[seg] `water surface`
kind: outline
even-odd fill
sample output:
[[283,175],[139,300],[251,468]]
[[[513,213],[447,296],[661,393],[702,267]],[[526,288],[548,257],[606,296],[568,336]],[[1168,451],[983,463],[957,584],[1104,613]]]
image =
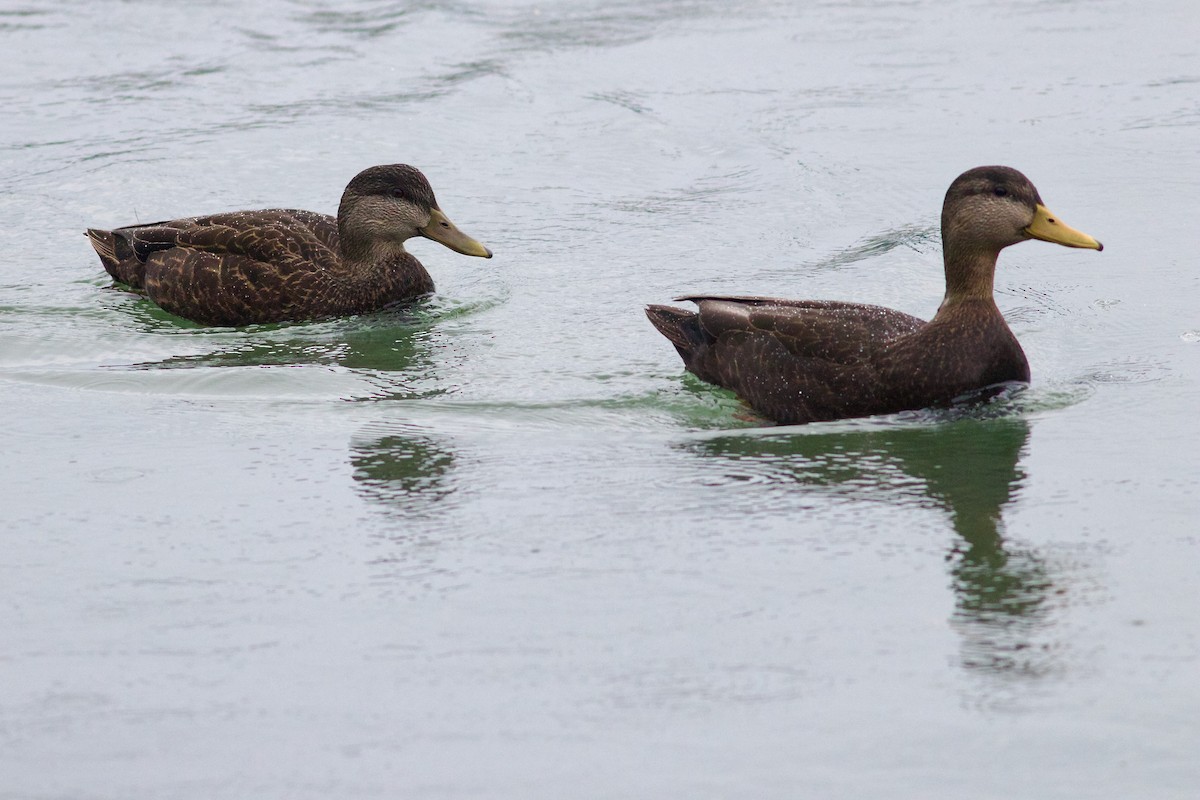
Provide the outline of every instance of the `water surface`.
[[[486,797],[1185,798],[1200,784],[1200,648],[1194,566],[1200,556],[1200,272],[1195,268],[1200,76],[1196,13],[1189,2],[705,2],[254,3],[32,3],[1,11],[0,128],[0,368],[4,655],[0,655],[0,798]],[[947,184],[966,167],[1010,163],[1032,177],[1050,208],[1107,244],[1101,254],[1027,242],[1003,254],[997,300],[1032,361],[1033,385],[981,408],[788,428],[757,426],[730,395],[691,379],[640,308],[692,290],[864,300],[928,317],[941,299],[940,203]],[[367,165],[400,161],[423,168],[449,216],[497,253],[486,263],[415,241],[440,291],[415,307],[333,322],[212,330],[187,324],[108,284],[82,229],[247,207],[334,209],[346,180]]]

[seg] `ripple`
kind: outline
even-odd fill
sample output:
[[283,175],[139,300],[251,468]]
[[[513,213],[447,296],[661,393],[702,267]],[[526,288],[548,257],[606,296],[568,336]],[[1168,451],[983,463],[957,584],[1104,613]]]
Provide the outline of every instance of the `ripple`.
[[336,11],[318,10],[296,15],[296,20],[311,27],[319,33],[336,33],[351,34],[365,38],[375,38],[394,31],[407,21],[412,14],[410,9],[389,5],[358,11],[345,9]]
[[937,246],[940,241],[940,229],[930,225],[907,225],[889,229],[868,237],[850,246],[817,261],[809,262],[808,266],[829,268],[845,266],[884,254],[899,247],[906,247],[918,253],[924,253]]
[[1170,368],[1160,361],[1146,357],[1130,357],[1101,363],[1091,367],[1080,379],[1087,382],[1106,384],[1143,384],[1157,382],[1169,376],[1171,372]]
[[587,95],[589,99],[612,104],[638,114],[650,113],[652,109],[645,102],[646,98],[644,94],[618,90],[612,91],[595,93]]
[[1058,317],[1075,317],[1076,311],[1059,299],[1062,293],[1057,287],[1036,287],[1019,284],[997,290],[997,294],[1019,298],[1033,304],[1006,310],[1005,317],[1009,323],[1030,322],[1051,315]]
[[697,665],[682,663],[664,663],[657,668],[611,676],[605,696],[608,704],[621,708],[679,708],[695,706],[705,707],[729,702],[749,704],[783,701],[800,697],[812,680],[805,672],[791,665],[733,663]]
[[326,368],[289,366],[276,368],[244,367],[221,370],[166,370],[102,373],[74,370],[29,370],[6,374],[5,379],[21,383],[118,394],[169,395],[250,399],[270,399],[295,398],[321,400],[345,399],[378,393],[381,389],[365,376]]
[[113,467],[94,471],[88,474],[91,481],[99,483],[126,483],[138,480],[146,476],[148,472],[144,469],[129,467]]
[[0,32],[42,28],[47,26],[41,23],[41,19],[53,16],[53,12],[30,8],[25,9],[6,9],[0,10]]
[[716,205],[724,202],[727,196],[748,193],[755,189],[754,170],[740,169],[725,174],[708,176],[699,179],[689,186],[664,193],[658,193],[644,197],[613,201],[601,201],[596,205],[630,213],[676,215],[693,214],[695,206]]
[[[580,48],[607,48],[631,45],[654,37],[664,30],[676,30],[680,25],[706,17],[728,20],[741,20],[745,14],[745,7],[717,0],[692,0],[683,4],[672,0],[621,0],[606,2],[588,2],[568,4],[545,4],[531,8],[522,8],[506,15],[499,22],[502,38],[510,44],[510,49],[521,52],[539,52]],[[797,13],[791,4],[777,0],[768,0],[757,4],[777,17]]]

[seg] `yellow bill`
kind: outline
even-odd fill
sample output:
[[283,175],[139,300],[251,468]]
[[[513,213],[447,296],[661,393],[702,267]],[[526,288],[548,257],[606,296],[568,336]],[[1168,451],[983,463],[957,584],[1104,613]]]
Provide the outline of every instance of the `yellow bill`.
[[424,227],[419,230],[422,235],[455,251],[467,255],[488,258],[492,258],[492,252],[486,246],[459,230],[440,209],[434,208],[431,212],[430,222]]
[[1103,245],[1094,238],[1061,222],[1058,217],[1043,205],[1038,204],[1032,223],[1025,228],[1025,232],[1030,236],[1037,239],[1060,244],[1069,247],[1094,249],[1099,251],[1103,250]]

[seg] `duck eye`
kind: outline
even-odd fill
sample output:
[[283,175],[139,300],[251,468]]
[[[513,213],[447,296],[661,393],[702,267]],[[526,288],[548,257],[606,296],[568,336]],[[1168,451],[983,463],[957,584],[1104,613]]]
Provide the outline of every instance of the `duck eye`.
[[404,197],[404,190],[398,187],[396,187],[389,190],[389,193],[391,197],[399,199]]
[[1008,193],[1007,189],[1001,186],[993,187],[993,194],[997,197],[1007,197]]

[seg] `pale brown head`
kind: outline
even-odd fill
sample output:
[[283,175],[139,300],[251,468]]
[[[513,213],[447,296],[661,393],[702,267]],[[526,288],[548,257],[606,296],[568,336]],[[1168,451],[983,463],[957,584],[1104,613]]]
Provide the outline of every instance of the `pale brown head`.
[[489,249],[457,228],[439,208],[431,186],[420,171],[410,165],[397,164],[369,167],[351,180],[342,197],[338,213],[338,224],[343,253],[349,258],[372,258],[389,251],[402,250],[405,241],[416,236],[424,236],[462,254],[487,258],[493,256]]
[[1102,245],[1092,237],[1064,224],[1046,208],[1033,184],[1020,171],[1004,166],[985,166],[968,170],[953,181],[946,194],[942,214],[942,233],[946,283],[946,300],[942,306],[947,309],[957,301],[978,300],[992,302],[995,265],[1000,249],[1034,238],[1072,247],[1102,250]]
[[1054,242],[1066,246],[1102,250],[1103,246],[1095,239],[1064,224],[1045,207],[1036,188],[1021,172],[1006,166],[985,166],[969,170],[956,178],[946,193],[942,214],[942,231],[944,247],[948,250],[961,248],[997,251],[1010,245],[1033,238]]

